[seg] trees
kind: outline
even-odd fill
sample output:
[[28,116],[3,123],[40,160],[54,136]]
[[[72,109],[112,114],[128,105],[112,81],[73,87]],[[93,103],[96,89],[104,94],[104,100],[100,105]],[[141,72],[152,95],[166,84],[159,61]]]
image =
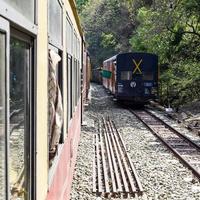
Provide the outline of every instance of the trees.
[[[190,1],[184,0],[179,0],[163,1],[156,0],[150,1],[148,5],[138,7],[136,14],[136,18],[138,22],[138,25],[134,31],[130,41],[134,50],[151,52],[159,55],[159,59],[161,70],[161,80],[162,84],[161,99],[165,105],[169,100],[172,105],[177,106],[179,105],[195,99],[200,99],[200,90],[198,86],[200,79],[200,62],[199,64],[200,56],[200,42],[199,38],[200,30],[200,0],[194,0]],[[167,99],[168,97],[167,93],[169,93],[170,99]],[[137,1],[131,1],[132,3]]]
[[92,60],[93,66],[98,67],[102,64],[103,60],[119,52],[130,51],[131,47],[129,40],[130,36],[131,36],[134,25],[130,17],[130,14],[125,2],[118,0],[106,1],[108,0],[94,0],[96,1],[89,0],[87,4],[81,14],[81,17],[86,34],[86,38],[88,43],[88,47]]
[[[165,104],[167,101],[167,89],[172,97],[170,101],[175,105],[191,100],[200,98],[200,92],[197,84],[200,78],[200,14],[200,0],[162,0],[164,1],[156,0],[85,0],[84,8],[81,12],[81,18],[85,29],[88,46],[94,67],[99,67],[105,59],[115,54],[120,52],[137,51],[150,52],[158,54],[161,70],[162,92],[162,99]],[[167,86],[171,88],[169,91]]]

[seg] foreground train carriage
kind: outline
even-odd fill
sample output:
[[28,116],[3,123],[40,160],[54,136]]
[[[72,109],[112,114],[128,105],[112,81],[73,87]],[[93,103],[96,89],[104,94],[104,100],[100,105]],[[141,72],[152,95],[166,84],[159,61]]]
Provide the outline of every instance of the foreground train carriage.
[[125,53],[123,54],[119,54],[104,61],[103,66],[102,74],[103,78],[103,83],[104,87],[108,89],[115,96],[117,100],[126,101],[138,104],[145,104],[148,100],[158,98],[158,58],[156,55],[147,53]]
[[[87,95],[87,91],[81,92],[81,71],[86,71],[87,65],[82,65],[84,59],[88,59],[88,55],[83,56],[84,47],[83,36],[78,17],[73,0],[44,0],[40,1],[36,0],[0,0],[0,115],[0,200],[11,199],[30,200],[34,199],[41,200],[47,199],[52,200],[56,200],[69,199],[70,190],[80,134],[81,116],[81,105],[85,103],[81,101],[81,94]],[[88,91],[88,86],[84,86]]]

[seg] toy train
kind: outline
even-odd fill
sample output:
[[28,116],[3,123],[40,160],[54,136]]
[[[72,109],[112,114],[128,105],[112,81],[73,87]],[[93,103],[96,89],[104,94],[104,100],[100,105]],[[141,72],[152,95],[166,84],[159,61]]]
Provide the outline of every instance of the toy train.
[[158,56],[154,54],[146,53],[139,53],[136,52],[132,53],[124,53],[116,55],[108,59],[103,62],[103,68],[102,73],[103,81],[103,86],[109,90],[119,102],[126,102],[136,104],[143,104],[147,103],[150,99],[154,99],[158,98],[158,77],[159,73],[158,66]]

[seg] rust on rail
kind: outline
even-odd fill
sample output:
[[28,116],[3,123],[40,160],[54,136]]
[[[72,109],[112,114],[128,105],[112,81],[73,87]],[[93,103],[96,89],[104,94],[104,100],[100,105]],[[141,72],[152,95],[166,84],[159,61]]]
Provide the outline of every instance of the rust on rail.
[[94,149],[93,172],[93,192],[99,195],[104,196],[110,196],[114,197],[124,195],[127,197],[131,196],[135,196],[137,194],[141,195],[143,191],[142,185],[140,181],[135,168],[127,152],[124,142],[113,121],[108,118],[103,118],[99,122],[99,128],[98,132],[95,136]]

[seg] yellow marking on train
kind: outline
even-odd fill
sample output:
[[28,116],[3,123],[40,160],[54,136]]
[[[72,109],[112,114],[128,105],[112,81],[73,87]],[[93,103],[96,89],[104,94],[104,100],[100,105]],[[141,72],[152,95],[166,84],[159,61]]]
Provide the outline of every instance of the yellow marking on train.
[[135,68],[133,72],[133,74],[135,74],[137,70],[139,73],[140,74],[142,74],[142,72],[140,68],[141,62],[142,64],[142,58],[139,62],[138,64],[133,58],[134,65],[135,63]]

